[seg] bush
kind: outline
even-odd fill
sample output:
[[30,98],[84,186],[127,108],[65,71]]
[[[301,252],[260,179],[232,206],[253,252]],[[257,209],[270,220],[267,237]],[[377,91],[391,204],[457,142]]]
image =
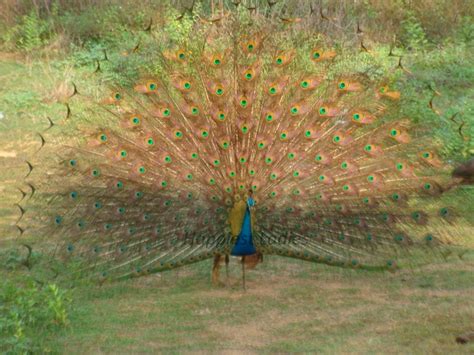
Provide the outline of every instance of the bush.
[[47,350],[44,346],[44,340],[40,338],[46,331],[60,327],[66,326],[68,323],[67,310],[70,300],[66,293],[60,289],[54,284],[49,284],[42,286],[38,286],[32,280],[21,284],[9,281],[3,284],[0,290],[0,351],[8,353],[18,353],[43,352]]

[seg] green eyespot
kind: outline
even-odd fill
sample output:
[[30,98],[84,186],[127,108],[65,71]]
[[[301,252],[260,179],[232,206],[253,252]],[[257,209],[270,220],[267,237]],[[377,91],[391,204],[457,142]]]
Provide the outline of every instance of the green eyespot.
[[293,160],[294,159],[296,155],[295,154],[290,152],[291,153],[288,153],[287,157],[289,160]]
[[138,169],[138,171],[140,174],[144,174],[146,172],[146,168],[144,166],[140,166]]
[[171,156],[167,155],[168,156],[165,156],[164,160],[166,163],[170,163],[172,160]]
[[191,87],[191,83],[189,82],[185,82],[183,86],[185,89],[190,89]]
[[133,117],[132,122],[135,126],[136,125],[140,124],[140,119],[137,117]]
[[163,115],[165,116],[169,116],[171,112],[170,109],[167,108],[163,110]]
[[292,107],[290,110],[291,114],[295,115],[296,114],[297,114],[299,110],[298,109],[297,107]]
[[120,152],[120,156],[124,158],[127,156],[127,151],[123,150],[121,151]]
[[356,113],[354,115],[353,113],[353,118],[355,121],[359,121],[360,119],[360,114]]
[[100,170],[98,169],[94,169],[92,170],[92,174],[95,178],[96,177],[100,176]]
[[325,115],[327,113],[327,109],[325,107],[321,107],[319,110],[319,114],[321,115]]
[[180,138],[184,137],[183,136],[183,133],[180,131],[176,131],[175,133],[175,137]]
[[240,102],[241,107],[243,107],[243,108],[247,107],[248,102],[246,101],[248,100],[242,99]]
[[197,107],[193,107],[191,111],[193,115],[195,115],[199,114],[199,109]]
[[215,65],[220,65],[221,64],[221,60],[217,59],[215,59],[214,62]]
[[153,146],[154,145],[154,141],[153,138],[149,138],[147,139],[147,143],[149,146]]
[[283,63],[283,59],[280,57],[279,56],[276,60],[276,64],[280,65],[281,64]]
[[219,117],[219,120],[224,121],[225,119],[225,114],[224,113],[220,113],[218,117]]
[[307,88],[309,85],[308,81],[302,81],[300,84],[301,87],[303,88]]
[[120,189],[123,188],[124,185],[123,182],[119,181],[116,183],[116,187]]
[[344,82],[340,82],[338,85],[338,88],[342,90],[343,89],[347,86],[346,85]]
[[252,74],[249,72],[245,74],[245,78],[248,80],[251,80],[252,78]]
[[222,93],[224,92],[222,88],[219,88],[216,90],[216,94],[220,96],[220,95],[224,94]]
[[277,90],[275,87],[270,87],[269,92],[269,93],[273,95],[274,94],[276,94]]
[[321,54],[318,52],[313,52],[313,56],[312,54],[313,59],[317,59],[320,58]]

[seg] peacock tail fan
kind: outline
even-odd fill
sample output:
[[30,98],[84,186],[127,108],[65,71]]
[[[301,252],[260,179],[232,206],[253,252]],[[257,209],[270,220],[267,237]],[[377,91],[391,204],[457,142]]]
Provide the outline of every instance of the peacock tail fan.
[[404,72],[383,65],[374,55],[346,46],[335,46],[322,35],[255,16],[252,26],[247,24],[237,15],[231,14],[214,23],[196,23],[188,34],[148,37],[148,46],[119,59],[135,61],[139,74],[132,85],[102,81],[98,91],[81,88],[68,101],[68,116],[57,120],[44,134],[45,146],[31,160],[33,169],[25,180],[36,188],[25,207],[25,216],[20,223],[37,241],[40,247],[53,251],[54,260],[80,265],[73,275],[99,279],[118,279],[148,274],[203,260],[216,254],[229,253],[234,244],[229,223],[229,213],[236,195],[244,196],[251,190],[256,201],[253,239],[257,250],[265,254],[277,254],[335,266],[381,270],[397,268],[397,260],[415,261],[444,255],[446,248],[466,242],[466,226],[473,222],[465,211],[455,210],[449,193],[442,194],[451,183],[452,166],[436,154],[443,142],[433,139],[430,129],[403,115],[404,96],[398,88]]

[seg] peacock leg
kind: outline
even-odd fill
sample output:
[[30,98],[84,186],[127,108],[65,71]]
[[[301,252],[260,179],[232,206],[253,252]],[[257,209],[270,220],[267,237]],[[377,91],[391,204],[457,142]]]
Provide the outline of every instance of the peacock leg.
[[242,261],[241,259],[242,267],[242,276],[243,286],[243,290],[246,291],[245,274],[245,256],[242,256]]
[[212,271],[212,277],[211,277],[213,286],[214,285],[218,285],[219,281],[219,277],[220,265],[221,256],[220,254],[216,254],[214,257],[214,259]]
[[229,254],[226,254],[225,257],[226,274],[226,284],[228,287],[229,281]]

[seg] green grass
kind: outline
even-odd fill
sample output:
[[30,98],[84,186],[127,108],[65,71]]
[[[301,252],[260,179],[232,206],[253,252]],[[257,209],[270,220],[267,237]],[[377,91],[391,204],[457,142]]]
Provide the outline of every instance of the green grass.
[[232,259],[229,286],[214,287],[210,285],[210,261],[139,279],[90,287],[82,286],[70,292],[74,300],[70,314],[70,325],[58,332],[42,334],[45,349],[61,353],[140,353],[155,352],[178,353],[185,351],[288,352],[355,353],[466,353],[474,351],[474,344],[460,345],[455,342],[455,337],[471,330],[474,311],[472,305],[474,254],[470,253],[463,262],[453,259],[448,263],[427,266],[416,271],[401,271],[394,274],[344,270],[278,257],[266,257],[263,264],[247,273],[247,292],[242,291],[240,279],[240,265]]
[[[233,260],[229,287],[214,287],[210,285],[210,261],[139,279],[99,286],[82,285],[70,291],[73,301],[69,313],[70,325],[54,332],[38,330],[32,340],[40,343],[44,351],[56,353],[130,353],[162,352],[175,353],[196,351],[207,352],[241,352],[402,353],[474,353],[474,344],[460,345],[454,342],[456,336],[473,330],[474,255],[471,251],[461,261],[451,257],[447,263],[431,264],[416,270],[402,270],[393,274],[340,269],[277,257],[266,257],[264,263],[248,273],[248,291],[243,293],[240,283],[240,266]],[[96,81],[89,67],[76,68],[67,61],[28,61],[0,56],[0,82],[0,111],[6,116],[0,122],[0,251],[4,251],[17,241],[18,232],[12,226],[19,213],[12,205],[19,199],[18,182],[27,171],[24,160],[29,158],[39,146],[39,140],[34,132],[47,128],[46,115],[56,121],[65,115],[64,105],[51,103],[66,96],[72,88],[64,83],[74,81],[81,89]],[[456,69],[464,75],[450,75],[457,61],[447,60],[449,71],[436,58],[418,66],[421,77],[429,76],[429,64],[435,67],[436,82],[443,83],[442,73],[449,73],[449,88],[465,84],[472,72],[467,63]],[[471,84],[463,91],[444,92],[443,101],[461,105],[474,91]],[[0,268],[0,277],[15,280],[24,276],[21,270],[12,271]]]

